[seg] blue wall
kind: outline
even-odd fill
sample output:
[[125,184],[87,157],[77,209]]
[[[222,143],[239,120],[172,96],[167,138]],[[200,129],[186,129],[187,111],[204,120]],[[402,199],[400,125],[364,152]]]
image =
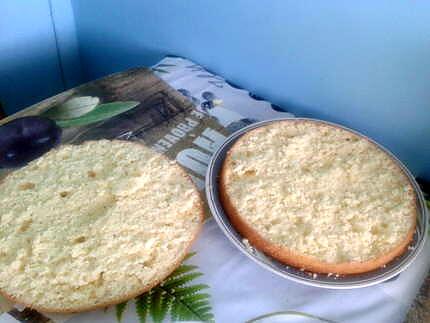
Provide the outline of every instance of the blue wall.
[[430,2],[420,1],[305,1],[270,0],[262,1],[238,0],[226,1],[142,0],[117,2],[113,0],[75,0],[73,3],[82,60],[87,79],[91,79],[133,66],[153,64],[168,53],[189,57],[230,80],[300,115],[317,117],[345,124],[363,132],[384,144],[402,159],[416,174],[430,178]]
[[430,2],[417,2],[393,0],[349,2],[337,0],[332,1],[246,0],[217,1],[151,0],[125,0],[120,2],[112,0],[60,0],[1,0],[0,5],[2,16],[0,23],[0,99],[10,113],[82,82],[133,66],[152,65],[168,53],[188,57],[244,87],[299,115],[317,117],[345,124],[363,132],[384,144],[396,154],[418,175],[430,177]]
[[[0,0],[0,7],[1,16],[0,21],[0,100],[8,115],[29,105],[60,92],[81,82],[80,66],[73,13],[69,0],[53,1],[52,6],[49,0]],[[59,20],[55,23],[55,18]]]

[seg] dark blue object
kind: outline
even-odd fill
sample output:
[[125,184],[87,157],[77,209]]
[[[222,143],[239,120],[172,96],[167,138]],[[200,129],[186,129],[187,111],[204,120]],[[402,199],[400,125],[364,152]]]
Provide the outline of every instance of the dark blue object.
[[214,106],[213,102],[211,101],[205,101],[201,103],[201,106],[203,109],[204,110],[212,109]]
[[210,101],[214,100],[215,99],[215,95],[211,92],[210,91],[206,91],[202,93],[202,96],[205,100]]
[[264,99],[257,95],[253,93],[250,92],[248,93],[250,97],[256,100],[260,101],[264,100]]
[[46,118],[35,116],[30,116],[13,120],[0,127],[0,167],[7,168],[21,166],[42,155],[58,144],[60,142],[62,130],[56,124],[53,120]]
[[271,104],[271,106],[273,110],[281,112],[285,112],[286,111],[277,105],[273,104]]
[[419,178],[416,179],[418,183],[426,198],[428,199],[428,196],[430,196],[430,181],[425,180],[425,179],[417,177]]

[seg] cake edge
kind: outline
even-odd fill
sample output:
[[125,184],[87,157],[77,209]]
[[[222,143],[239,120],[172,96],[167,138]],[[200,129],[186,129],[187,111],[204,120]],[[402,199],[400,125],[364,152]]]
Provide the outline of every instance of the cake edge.
[[[0,288],[0,295],[12,302],[40,312],[50,313],[69,314],[85,312],[102,309],[111,306],[130,300],[150,290],[160,284],[174,272],[182,263],[186,257],[194,243],[198,238],[203,228],[205,216],[204,205],[201,196],[194,183],[184,169],[175,162],[174,167],[176,167],[181,175],[187,179],[193,186],[198,197],[198,208],[200,209],[199,224],[195,231],[193,239],[191,240],[178,261],[174,263],[166,270],[164,275],[160,275],[156,280],[146,285],[137,291],[122,295],[122,296],[110,301],[98,303],[97,305],[91,305],[71,308],[61,307],[45,307],[20,301],[20,298],[4,292],[2,288]],[[128,141],[115,139],[115,140],[102,139],[100,140],[122,142],[130,144],[141,146],[145,146],[139,143]],[[68,145],[70,146],[74,144],[64,144],[57,147],[48,152],[49,153]],[[2,179],[0,180],[0,184],[11,174],[14,172],[11,172]],[[89,140],[80,145],[84,145],[98,140]],[[159,154],[162,158],[169,160],[165,155]]]
[[[244,238],[248,239],[252,246],[286,265],[290,265],[302,269],[317,273],[354,274],[362,274],[382,267],[404,253],[409,245],[412,241],[416,228],[418,208],[417,207],[417,198],[413,187],[406,173],[392,156],[384,151],[377,145],[362,134],[356,133],[347,129],[315,120],[291,120],[281,120],[253,129],[239,137],[229,149],[223,162],[219,176],[219,181],[218,186],[220,201],[228,217],[235,228]],[[366,140],[378,149],[383,151],[393,162],[402,175],[403,175],[411,189],[410,197],[412,198],[411,205],[414,215],[412,224],[405,238],[396,246],[382,256],[368,261],[358,262],[328,263],[320,260],[315,257],[302,254],[293,251],[286,247],[280,246],[266,239],[242,217],[234,206],[227,192],[226,175],[226,170],[229,166],[232,151],[240,139],[254,134],[266,126],[272,125],[276,123],[292,123],[310,123],[333,128],[344,130],[362,138]]]

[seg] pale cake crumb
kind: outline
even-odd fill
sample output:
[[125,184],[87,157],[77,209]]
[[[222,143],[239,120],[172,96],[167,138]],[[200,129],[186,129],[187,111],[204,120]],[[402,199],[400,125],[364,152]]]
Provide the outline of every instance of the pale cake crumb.
[[200,228],[203,211],[199,193],[181,168],[159,154],[140,144],[118,141],[99,140],[77,145],[65,145],[48,153],[9,175],[0,184],[0,220],[1,224],[0,265],[0,284],[1,292],[14,298],[16,303],[27,304],[36,309],[48,312],[79,311],[120,302],[137,295],[162,280],[179,265]]
[[252,253],[256,252],[255,251],[254,247],[250,244],[248,239],[242,239],[243,244],[245,245],[246,249]]
[[405,240],[416,223],[415,194],[409,181],[390,156],[369,141],[346,130],[312,122],[276,122],[247,133],[235,143],[228,153],[223,168],[223,189],[237,215],[269,243],[286,248],[298,254],[311,257],[328,264],[350,263],[371,261],[388,253]]

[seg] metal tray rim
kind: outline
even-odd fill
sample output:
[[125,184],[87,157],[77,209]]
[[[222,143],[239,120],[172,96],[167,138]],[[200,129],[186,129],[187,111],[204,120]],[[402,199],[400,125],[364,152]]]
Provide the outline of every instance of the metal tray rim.
[[[213,155],[208,166],[205,183],[206,195],[211,213],[212,213],[218,225],[231,242],[243,253],[248,257],[266,269],[280,276],[302,284],[319,287],[333,289],[347,289],[367,287],[377,284],[390,279],[396,276],[406,269],[417,257],[423,248],[427,237],[428,225],[428,216],[424,201],[423,195],[415,179],[407,168],[396,156],[383,146],[372,139],[354,130],[338,124],[311,118],[278,118],[266,120],[252,124],[237,131],[230,135],[218,148]],[[336,281],[330,282],[300,276],[287,270],[282,271],[253,254],[250,250],[246,248],[230,230],[227,225],[229,221],[224,212],[217,198],[217,179],[218,175],[215,171],[215,166],[223,161],[227,150],[235,140],[247,132],[253,129],[275,122],[285,120],[305,120],[317,122],[337,127],[351,132],[372,142],[385,152],[391,156],[401,169],[405,172],[414,188],[417,198],[417,203],[419,207],[419,216],[416,234],[417,235],[415,248],[411,251],[408,250],[405,257],[396,265],[390,270],[384,273],[377,273],[381,269],[375,270],[375,277],[371,277],[358,282],[347,282],[343,276]],[[273,263],[282,264],[266,255],[266,257]],[[236,231],[236,235],[241,236]],[[418,229],[422,229],[420,233]]]

